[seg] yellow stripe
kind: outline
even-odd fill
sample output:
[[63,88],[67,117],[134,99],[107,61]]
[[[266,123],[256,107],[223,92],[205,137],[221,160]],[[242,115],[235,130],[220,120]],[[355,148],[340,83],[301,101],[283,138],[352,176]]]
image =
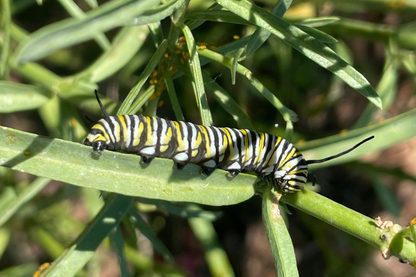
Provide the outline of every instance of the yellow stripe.
[[162,152],[162,153],[166,151],[168,149],[168,145],[161,145],[160,148],[160,152]]
[[[296,150],[294,147],[289,154],[285,157],[285,159],[280,162],[280,164],[284,164],[285,163],[295,154]],[[290,165],[289,168],[291,167]]]
[[192,149],[193,149],[192,153],[192,157],[194,157],[198,154],[199,150],[198,149],[200,145],[202,142],[202,138],[201,133],[197,131],[197,137],[195,141],[192,141]]
[[127,131],[127,127],[124,116],[122,115],[118,115],[118,117],[121,123],[123,132],[124,134],[124,140],[127,141],[127,137],[129,134],[128,129]]
[[178,143],[177,152],[181,152],[187,149],[186,146],[185,142],[183,140],[183,135],[180,129],[180,124],[178,122],[174,121],[172,122],[175,124],[177,132],[177,141]]
[[102,131],[107,142],[108,141],[109,143],[110,139],[110,138],[107,132],[103,126],[99,124],[95,124],[92,128],[93,129],[97,129]]
[[139,145],[140,141],[141,134],[142,134],[144,129],[144,125],[142,121],[140,121],[139,126],[137,133],[134,134],[135,138],[133,142],[133,146],[135,146]]
[[254,152],[258,153],[256,158],[255,161],[256,166],[260,161],[260,159],[262,155],[263,150],[264,151],[263,147],[264,148],[265,137],[264,133],[258,133],[260,136],[260,141],[259,148]]
[[207,130],[205,126],[199,125],[205,137],[206,145],[206,149],[205,158],[212,158],[212,153],[210,145],[210,138]]
[[168,127],[166,133],[167,134],[161,134],[163,135],[161,144],[168,144],[172,138],[172,128],[170,127]]
[[145,146],[149,146],[153,145],[152,129],[151,118],[149,117],[145,117],[147,126],[147,136],[146,136],[147,138],[145,144]]
[[224,128],[220,128],[223,129],[226,133],[226,135],[228,139],[228,146],[230,150],[230,154],[228,159],[226,160],[233,160],[237,158],[239,156],[235,154],[237,153],[236,152],[233,143],[232,137],[228,129]]

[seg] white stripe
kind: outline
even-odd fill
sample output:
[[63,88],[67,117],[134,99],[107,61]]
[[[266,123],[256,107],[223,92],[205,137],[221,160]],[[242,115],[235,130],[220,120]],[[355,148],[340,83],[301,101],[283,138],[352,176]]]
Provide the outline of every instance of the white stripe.
[[106,130],[106,131],[110,138],[113,143],[115,142],[115,138],[113,132],[113,131],[110,126],[108,122],[104,119],[103,120],[102,118],[101,123],[103,123],[104,127]]
[[[117,142],[116,137],[117,139],[117,135],[120,139],[121,127],[116,120],[114,116],[111,116],[110,119],[112,122],[114,126],[114,142]],[[118,129],[118,134],[117,132]]]
[[234,150],[230,151],[230,155],[228,159],[228,160],[233,161],[235,161],[238,157],[238,147],[236,144],[234,147],[234,142],[236,143],[237,141],[235,132],[230,128],[226,127],[226,129],[230,132],[232,140],[230,148]]
[[[189,143],[187,139],[188,137],[188,131],[187,127],[185,123],[181,121],[179,121],[179,123],[182,128],[182,138],[184,142],[185,148],[184,150],[187,151],[189,148]],[[178,131],[180,131],[179,129]]]
[[140,154],[145,155],[151,155],[155,154],[155,148],[152,146],[144,148],[141,150],[140,149]]
[[194,148],[193,149],[193,145],[196,141],[197,137],[197,130],[194,124],[190,124],[191,128],[192,135],[191,140],[191,145],[188,147],[193,150]]
[[211,160],[207,161],[202,165],[207,167],[210,168],[215,168],[216,166],[216,164],[214,160]]
[[216,152],[215,142],[215,139],[212,128],[214,129],[213,127],[207,126],[206,127],[207,131],[208,131],[210,143],[210,146],[213,159],[214,158],[216,154],[217,150]]
[[236,161],[237,162],[235,162],[229,166],[228,166],[226,170],[240,170],[241,168],[240,164]]
[[[164,141],[166,136],[167,126],[166,120],[162,119],[161,118],[161,122],[162,126],[161,125],[162,130],[160,136],[159,143],[160,141],[160,146],[163,146],[162,142]],[[160,152],[160,149],[159,150]]]
[[179,153],[175,155],[174,158],[175,161],[180,162],[187,161],[188,159],[188,155],[185,153]]
[[252,138],[250,130],[245,129],[246,133],[247,133],[248,145],[248,150],[247,152],[248,156],[246,162],[244,163],[244,167],[249,166],[254,157],[253,156],[253,147]]
[[265,135],[264,133],[265,138],[265,142],[264,142],[262,154],[260,163],[261,167],[267,167],[268,161],[268,160],[269,159],[265,158],[271,154],[266,151],[269,144],[269,141],[273,139],[274,138],[270,135],[266,133]]
[[156,118],[152,118],[152,135],[153,139],[152,143],[155,148],[156,146],[158,137],[157,135],[158,123]]
[[139,125],[141,121],[139,116],[135,115],[133,117],[134,119],[134,123],[132,127],[133,129],[133,134],[132,141],[135,141],[137,137],[139,128]]
[[[211,127],[213,132],[214,133],[214,131],[218,138],[218,147],[215,147],[215,151],[212,152],[215,154],[218,152],[218,155],[221,155],[225,153],[226,146],[225,148],[224,146],[225,142],[224,141],[224,133],[217,127]],[[211,136],[214,138],[214,134]],[[223,149],[224,147],[224,151],[222,151]]]
[[[286,140],[282,139],[279,145],[274,153],[273,158],[272,156],[271,163],[269,164],[274,165],[278,162],[279,158],[282,154],[284,143],[285,145],[285,141]],[[277,169],[280,169],[280,167],[277,167]]]

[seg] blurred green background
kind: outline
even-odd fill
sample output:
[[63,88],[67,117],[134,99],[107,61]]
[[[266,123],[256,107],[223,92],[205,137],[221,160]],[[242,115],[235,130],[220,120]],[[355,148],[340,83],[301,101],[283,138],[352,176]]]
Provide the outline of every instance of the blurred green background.
[[[412,115],[416,105],[415,88],[416,5],[413,1],[355,0],[351,1],[294,1],[283,18],[297,26],[314,19],[327,18],[308,25],[337,40],[327,44],[369,81],[383,100],[383,110],[378,109],[364,97],[337,77],[273,35],[252,55],[248,55],[240,62],[288,108],[298,114],[290,140],[301,149],[313,150],[316,145],[326,145],[320,139],[401,116]],[[120,22],[95,37],[43,55],[37,54],[52,45],[54,38],[71,41],[71,37],[59,36],[59,31],[53,33],[50,40],[33,40],[52,31],[56,23],[72,17],[82,21],[86,13],[107,2],[94,0],[64,1],[3,0],[0,35],[2,50],[0,96],[0,125],[50,137],[81,142],[92,124],[85,117],[97,120],[102,116],[93,95],[94,89],[98,89],[110,114],[114,114],[136,83],[155,52],[155,44],[162,41],[154,35],[168,36],[172,20],[168,17],[147,27],[126,30],[122,25],[132,25],[134,21]],[[35,184],[40,191],[32,194],[8,218],[9,208],[34,180],[34,176],[0,167],[0,182],[0,276],[32,276],[41,263],[54,261],[65,248],[69,247],[104,204],[99,191],[36,178]],[[216,276],[208,249],[202,246],[195,222],[189,221],[184,213],[190,208],[184,204],[173,204],[142,199],[134,204],[139,216],[145,220],[140,233],[131,223],[124,222],[124,227],[113,235],[112,244],[122,232],[126,244],[138,246],[138,250],[125,247],[125,259],[118,259],[107,239],[78,276],[120,276],[120,261],[128,262],[123,266],[133,276]],[[415,161],[416,153],[412,130],[399,130],[391,147],[368,154],[359,161],[313,170],[318,184],[315,188],[321,194],[366,216],[392,220],[404,226],[416,215]],[[287,220],[295,250],[300,276],[412,276],[415,268],[397,262],[395,258],[385,261],[374,248],[302,212],[291,208]],[[261,197],[255,196],[247,201],[231,206],[203,207],[214,221],[217,242],[227,255],[236,276],[277,276],[261,217]],[[237,74],[234,85],[232,72],[221,63],[212,62],[202,67],[204,72],[225,90],[237,103],[255,130],[284,136],[287,123],[277,109],[253,88],[247,78]],[[230,22],[221,22],[206,10],[215,2],[191,0],[185,18],[196,25],[197,19],[208,20],[191,31],[195,40],[212,49],[241,41],[256,30],[255,26],[229,18]],[[186,121],[201,124],[201,114],[196,103],[189,72],[178,55],[171,62],[174,88]],[[163,86],[153,86],[147,81],[143,90],[155,88],[156,92],[139,112],[177,120],[177,109]],[[207,101],[215,126],[247,127],[218,102],[218,96],[207,93]],[[277,2],[264,0],[254,2],[266,10],[271,10]],[[394,135],[387,130],[376,139],[387,141]],[[110,52],[112,42],[118,39],[124,43]],[[144,237],[147,229],[154,235],[153,244]],[[168,42],[168,51],[173,55],[177,46]],[[92,20],[80,26],[108,23]],[[238,48],[226,55],[238,58]],[[162,61],[157,68],[159,74],[164,70]],[[162,74],[157,76],[157,82],[164,81]],[[204,78],[206,87],[212,83]],[[74,31],[83,32],[74,25]],[[170,254],[174,263],[168,262]]]

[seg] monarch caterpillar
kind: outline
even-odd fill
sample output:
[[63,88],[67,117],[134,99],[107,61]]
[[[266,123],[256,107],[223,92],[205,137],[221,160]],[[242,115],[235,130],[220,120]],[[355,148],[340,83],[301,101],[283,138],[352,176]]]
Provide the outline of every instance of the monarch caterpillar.
[[105,110],[98,96],[97,90],[95,92],[96,98],[105,117],[98,121],[92,128],[84,142],[85,145],[93,147],[93,152],[99,154],[106,149],[112,151],[122,151],[140,155],[143,162],[148,163],[155,157],[172,159],[176,164],[178,169],[182,169],[186,164],[191,163],[201,166],[201,172],[207,176],[217,168],[225,170],[233,177],[237,176],[240,172],[247,172],[253,170],[265,180],[281,188],[285,192],[293,192],[302,190],[306,183],[309,164],[320,163],[331,160],[348,153],[375,136],[369,137],[352,147],[338,154],[319,160],[306,160],[300,151],[295,148],[293,144],[282,138],[274,135],[247,130],[224,127],[203,126],[187,122],[165,120],[161,118],[133,115],[127,115],[109,116]]

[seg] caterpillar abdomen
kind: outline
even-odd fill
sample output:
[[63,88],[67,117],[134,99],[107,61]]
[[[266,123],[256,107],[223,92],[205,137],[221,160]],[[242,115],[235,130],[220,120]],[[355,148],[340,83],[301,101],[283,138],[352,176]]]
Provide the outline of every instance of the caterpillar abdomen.
[[223,128],[198,125],[186,122],[174,121],[151,117],[132,115],[118,115],[102,119],[93,127],[84,144],[93,146],[94,151],[100,152],[105,149],[119,151],[141,155],[144,162],[149,162],[155,157],[172,159],[180,168],[189,163],[200,165],[204,174],[208,175],[218,168],[228,171],[233,177],[242,172],[254,171],[265,179],[274,180],[276,184],[280,184],[284,190],[301,190],[306,182],[308,167],[302,154],[290,143],[284,139],[265,133],[260,133],[244,129]]
[[245,129],[236,129],[225,127],[202,126],[187,122],[165,120],[160,118],[132,115],[109,116],[99,99],[97,91],[95,91],[97,100],[105,117],[93,126],[83,144],[93,146],[93,151],[99,154],[106,149],[112,151],[122,151],[140,155],[145,163],[149,163],[155,157],[173,159],[179,169],[189,163],[200,165],[203,173],[208,176],[217,168],[228,171],[230,175],[235,176],[242,172],[254,171],[267,181],[272,182],[275,186],[279,186],[283,191],[292,192],[302,190],[306,183],[308,172],[308,164],[321,163],[345,155],[375,136],[368,137],[352,147],[338,154],[323,159],[306,161],[302,154],[288,141],[280,137],[269,134],[252,131]]

